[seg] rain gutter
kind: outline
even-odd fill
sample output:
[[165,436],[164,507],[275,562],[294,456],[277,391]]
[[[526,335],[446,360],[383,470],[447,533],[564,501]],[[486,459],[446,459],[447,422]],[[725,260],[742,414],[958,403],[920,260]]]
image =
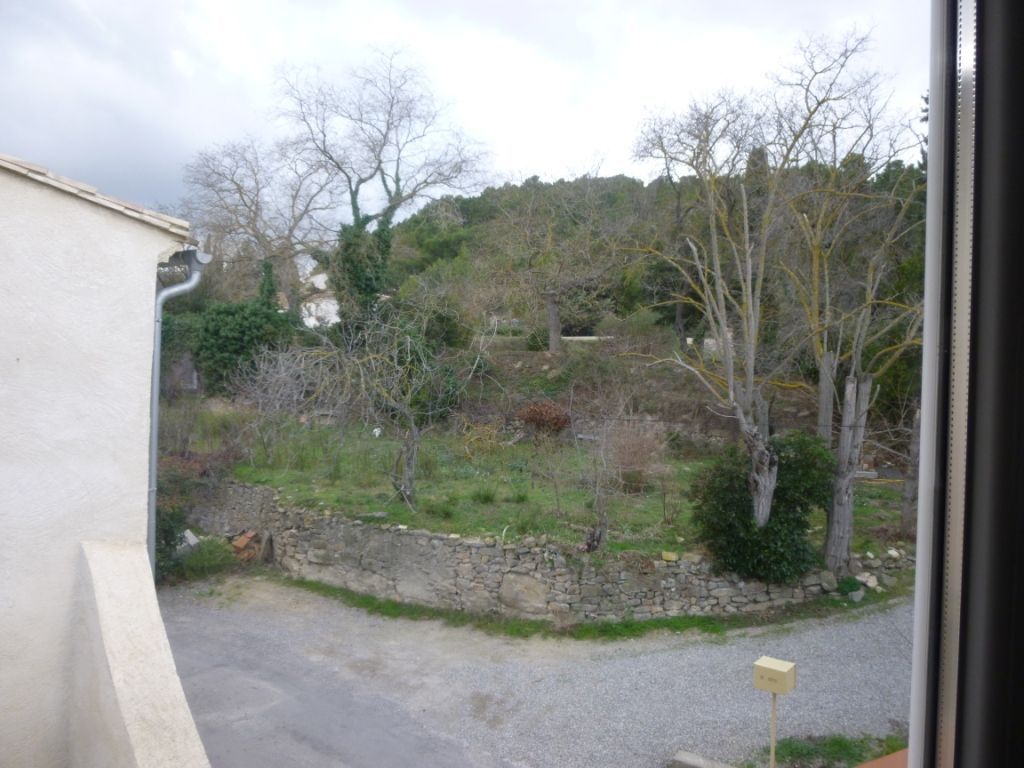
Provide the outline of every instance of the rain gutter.
[[147,542],[151,567],[155,571],[157,466],[162,328],[162,314],[163,306],[168,300],[192,291],[200,281],[204,267],[211,262],[211,255],[195,249],[190,249],[177,252],[171,256],[170,263],[184,262],[188,273],[187,279],[180,283],[160,289],[156,296],[154,315],[154,333],[151,390],[149,466],[148,517]]

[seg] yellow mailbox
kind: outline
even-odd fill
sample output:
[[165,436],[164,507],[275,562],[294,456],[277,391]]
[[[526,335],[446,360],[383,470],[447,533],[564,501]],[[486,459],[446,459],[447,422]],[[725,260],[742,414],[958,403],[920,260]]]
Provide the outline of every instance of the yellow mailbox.
[[762,656],[754,663],[753,680],[755,688],[772,693],[771,706],[770,729],[770,753],[769,764],[770,768],[775,768],[776,764],[775,758],[777,734],[777,694],[787,694],[795,688],[796,678],[796,667],[795,663],[766,656]]
[[762,656],[754,664],[754,684],[755,688],[776,694],[786,694],[794,689],[796,681],[796,667],[795,663],[781,660],[766,656]]

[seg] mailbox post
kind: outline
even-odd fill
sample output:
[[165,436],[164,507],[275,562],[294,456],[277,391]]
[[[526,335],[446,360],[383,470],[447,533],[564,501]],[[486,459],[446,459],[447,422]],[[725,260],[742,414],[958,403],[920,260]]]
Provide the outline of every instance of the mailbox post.
[[777,695],[789,693],[795,688],[796,680],[796,668],[795,663],[781,660],[766,656],[762,656],[754,663],[753,678],[755,688],[772,693],[770,731],[770,768],[775,768],[776,764],[775,757],[777,730]]

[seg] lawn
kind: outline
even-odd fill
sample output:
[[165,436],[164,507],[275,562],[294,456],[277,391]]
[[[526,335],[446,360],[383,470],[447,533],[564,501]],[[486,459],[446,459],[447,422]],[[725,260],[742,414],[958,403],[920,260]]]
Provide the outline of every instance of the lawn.
[[[295,419],[259,420],[234,407],[217,408],[184,400],[162,410],[161,441],[164,451],[193,456],[227,457],[235,480],[274,487],[292,504],[372,522],[398,524],[445,533],[509,539],[545,536],[571,545],[582,543],[599,518],[595,510],[595,477],[605,478],[599,485],[610,523],[605,551],[682,552],[696,545],[691,519],[690,485],[710,457],[664,451],[624,488],[597,457],[593,442],[556,438],[510,440],[508,435],[475,427],[436,429],[426,433],[421,444],[414,509],[398,499],[390,479],[401,444],[395,435],[374,436],[370,427],[336,427],[299,422]],[[891,481],[861,481],[856,487],[854,552],[880,554],[898,542],[894,534],[899,520],[900,485]],[[824,540],[825,516],[821,510],[811,517],[810,537],[817,546]]]
[[[542,536],[569,543],[581,543],[597,520],[594,504],[595,459],[590,445],[554,440],[523,440],[513,445],[487,444],[456,434],[430,434],[424,438],[420,451],[414,509],[397,498],[389,477],[400,447],[397,439],[373,436],[367,431],[341,433],[327,427],[307,427],[268,451],[255,450],[250,461],[239,463],[233,471],[238,480],[277,487],[285,499],[299,506],[325,509],[347,517],[465,535],[505,537]],[[692,541],[688,488],[703,461],[667,459],[631,494],[603,483],[609,521],[607,549],[648,551],[679,550]]]
[[[803,739],[797,738],[782,739],[778,744],[776,755],[778,768],[851,768],[865,762],[897,752],[907,746],[905,734],[898,732],[882,737],[872,736],[850,737],[839,734]],[[742,768],[762,768],[767,765],[768,751],[766,747],[756,761],[746,761]]]
[[[869,552],[880,558],[890,547],[906,548],[909,542],[899,536],[899,528],[902,493],[902,480],[870,479],[856,482],[854,501],[854,533],[852,547],[854,553],[862,555]],[[810,521],[812,542],[817,548],[823,547],[826,527],[826,514],[820,510],[812,514]]]

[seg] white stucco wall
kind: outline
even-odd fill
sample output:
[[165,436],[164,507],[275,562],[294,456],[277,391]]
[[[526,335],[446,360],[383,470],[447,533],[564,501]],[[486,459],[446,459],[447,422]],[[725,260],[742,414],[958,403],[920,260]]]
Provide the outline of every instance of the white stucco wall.
[[71,710],[69,714],[70,768],[210,768],[194,726],[173,662],[151,581],[148,551],[142,543],[85,542],[82,546],[82,567],[74,637]]
[[156,265],[182,245],[175,236],[54,188],[0,169],[0,762],[5,766],[59,767],[70,764],[69,729],[75,643],[81,641],[75,618],[83,614],[75,602],[83,576],[82,541],[89,540],[144,544],[147,527],[149,397]]

